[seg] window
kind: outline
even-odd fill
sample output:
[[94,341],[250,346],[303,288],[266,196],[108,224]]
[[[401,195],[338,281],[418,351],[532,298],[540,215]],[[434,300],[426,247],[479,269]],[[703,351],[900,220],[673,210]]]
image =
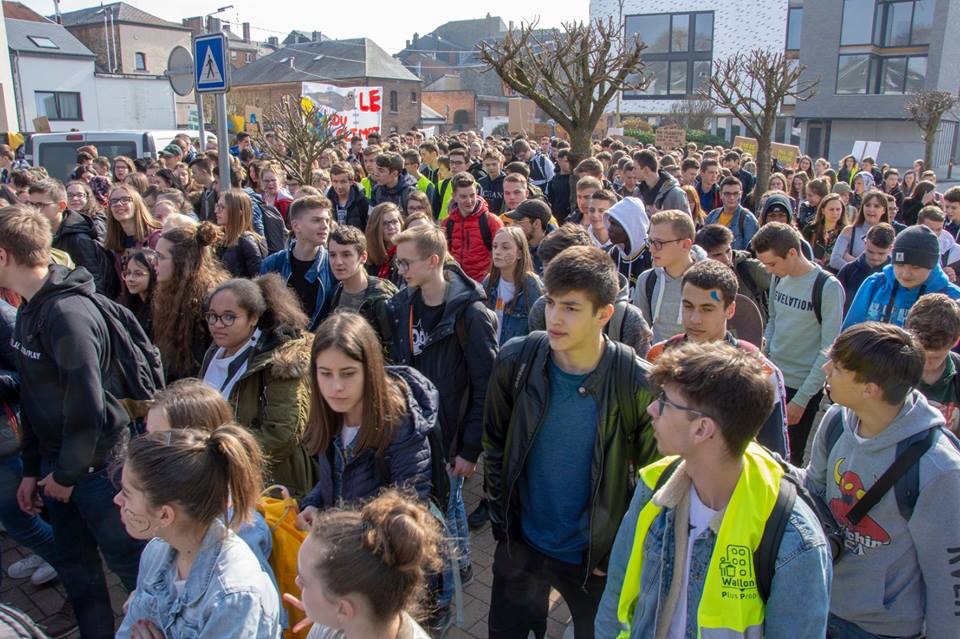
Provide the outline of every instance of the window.
[[418,100],[418,96],[416,91],[411,91],[410,96],[410,101],[412,104],[416,104]]
[[398,112],[398,95],[397,91],[391,91],[389,95],[389,108],[390,112],[394,113]]
[[75,121],[82,120],[80,93],[76,92],[46,92],[36,91],[35,96],[38,116],[45,116],[51,121]]
[[230,52],[230,56],[231,60],[237,60],[238,56],[238,54],[236,50],[231,50]]
[[786,50],[799,50],[801,45],[801,33],[803,17],[803,7],[793,7],[788,9],[787,37],[786,42]]
[[644,51],[643,60],[647,67],[641,72],[647,85],[643,91],[625,92],[624,99],[645,99],[653,97],[683,97],[707,88],[712,66],[713,28],[713,12],[686,12],[670,14],[631,15],[625,17],[625,32],[628,37],[638,36],[647,47]]
[[886,57],[864,54],[839,56],[836,94],[893,94],[916,93],[924,88],[926,78],[927,56],[896,56]]
[[145,54],[142,52],[135,52],[135,70],[140,71],[147,71]]
[[929,45],[935,0],[844,0],[841,39],[840,45],[872,45],[880,47],[895,47]]
[[254,54],[250,52],[246,52],[244,55],[244,61],[245,63],[249,63],[253,62],[254,58]]
[[883,59],[883,72],[879,93],[893,94],[916,93],[924,88],[925,81],[927,60],[926,56],[914,56],[910,57],[892,57]]
[[49,38],[41,36],[27,36],[28,38],[36,47],[46,49],[59,49],[60,47]]
[[836,94],[867,94],[871,55],[839,55],[838,61]]
[[840,45],[866,45],[872,42],[872,32],[874,21],[874,8],[875,0],[844,0]]

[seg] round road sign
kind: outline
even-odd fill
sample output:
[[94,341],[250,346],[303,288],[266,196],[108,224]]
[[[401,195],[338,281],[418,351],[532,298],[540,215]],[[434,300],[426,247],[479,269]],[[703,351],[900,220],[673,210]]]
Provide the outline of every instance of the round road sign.
[[165,73],[174,92],[181,96],[185,96],[191,93],[194,89],[194,66],[193,57],[189,50],[181,46],[176,46],[171,51],[168,60],[168,67]]

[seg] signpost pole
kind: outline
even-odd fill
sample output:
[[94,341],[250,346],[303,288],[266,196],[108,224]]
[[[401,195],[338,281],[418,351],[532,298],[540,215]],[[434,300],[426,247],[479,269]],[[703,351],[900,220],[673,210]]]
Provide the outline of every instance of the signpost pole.
[[199,152],[202,153],[206,150],[206,137],[204,125],[205,119],[203,105],[203,98],[201,93],[195,91],[196,104],[197,108],[198,122],[199,146],[200,146]]
[[218,93],[215,97],[217,117],[218,156],[220,183],[220,193],[224,192],[232,187],[230,176],[229,144],[228,137],[226,93]]

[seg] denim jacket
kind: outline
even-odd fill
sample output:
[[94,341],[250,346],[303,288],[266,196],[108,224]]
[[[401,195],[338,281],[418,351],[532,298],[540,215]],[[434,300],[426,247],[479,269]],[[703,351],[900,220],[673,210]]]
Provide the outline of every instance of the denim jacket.
[[160,538],[152,539],[142,554],[136,588],[121,626],[116,636],[120,639],[128,639],[136,620],[149,620],[169,639],[215,638],[228,637],[239,639],[281,639],[279,595],[276,588],[246,543],[218,520],[209,527],[180,595],[174,583],[177,577],[176,552]]
[[[759,227],[757,217],[743,206],[738,206],[727,228],[733,233],[734,237],[733,241],[731,245],[734,250],[749,250],[752,237],[757,231]],[[722,207],[713,210],[707,215],[704,224],[717,224],[723,211]],[[741,223],[741,217],[743,217],[743,222]]]
[[[532,274],[526,274],[523,284],[515,294],[516,300],[511,311],[504,310],[502,325],[500,332],[499,345],[501,346],[514,337],[520,337],[528,335],[530,331],[528,317],[533,304],[543,295],[543,286],[540,278]],[[490,310],[495,311],[498,295],[497,288],[500,280],[492,281],[488,275],[482,284],[487,296],[485,303]]]
[[[815,514],[798,497],[783,535],[776,562],[770,595],[765,606],[764,639],[823,639],[826,635],[832,565],[821,528]],[[672,581],[675,549],[674,528],[675,506],[689,490],[690,478],[679,469],[658,492],[658,502],[666,505],[651,525],[644,545],[639,598],[631,624],[630,639],[655,639],[658,625],[669,624],[671,619],[659,618]],[[595,621],[596,639],[615,639],[622,628],[616,616],[624,575],[633,546],[638,515],[654,494],[644,482],[639,482],[630,507],[621,524],[612,550],[607,581]],[[722,518],[721,512],[701,536],[694,540],[689,574],[702,577],[689,579],[687,594],[687,624],[686,639],[698,639],[697,613],[706,575]]]
[[[327,313],[336,288],[326,248],[321,247],[312,266],[306,273],[306,280],[311,283],[319,280],[320,285],[317,294],[316,306],[312,311],[304,309],[310,317],[309,330],[314,331]],[[292,274],[291,255],[296,242],[292,242],[289,248],[266,257],[261,264],[260,274],[277,273],[287,283]]]

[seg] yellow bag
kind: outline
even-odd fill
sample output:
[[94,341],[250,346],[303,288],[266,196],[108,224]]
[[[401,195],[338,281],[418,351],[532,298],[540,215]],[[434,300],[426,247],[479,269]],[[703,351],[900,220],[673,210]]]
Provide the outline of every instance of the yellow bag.
[[[307,533],[296,527],[296,519],[299,511],[297,503],[283,486],[274,485],[263,491],[256,505],[256,509],[264,518],[272,533],[272,547],[270,561],[280,593],[289,593],[299,597],[300,593],[295,581],[298,573],[297,562],[299,549]],[[288,629],[284,631],[284,639],[305,639],[309,630],[309,625],[299,633],[295,633],[290,630],[305,617],[303,611],[284,603],[288,616]],[[280,492],[281,498],[270,496],[276,492]]]

